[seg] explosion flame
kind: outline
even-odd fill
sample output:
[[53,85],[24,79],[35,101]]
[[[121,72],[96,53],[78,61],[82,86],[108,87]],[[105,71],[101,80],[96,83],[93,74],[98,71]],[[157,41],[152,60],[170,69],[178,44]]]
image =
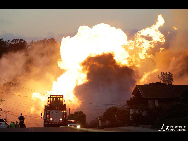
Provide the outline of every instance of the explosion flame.
[[[164,44],[165,40],[164,36],[158,29],[163,26],[165,22],[162,15],[158,15],[158,18],[156,23],[150,27],[144,29],[137,32],[134,40],[128,40],[127,36],[121,29],[117,29],[107,24],[102,23],[96,25],[91,28],[87,26],[80,26],[77,34],[73,37],[68,36],[68,37],[62,39],[61,45],[60,49],[61,59],[58,63],[58,66],[65,71],[57,80],[53,82],[53,85],[51,91],[47,91],[45,96],[38,93],[33,93],[33,99],[37,100],[41,100],[42,105],[46,104],[47,98],[50,95],[64,95],[67,106],[76,108],[80,106],[81,102],[75,95],[74,92],[75,87],[83,84],[87,82],[87,70],[84,70],[81,63],[89,57],[94,57],[98,55],[106,54],[110,53],[113,54],[114,58],[116,62],[119,66],[126,66],[130,67],[137,68],[141,67],[141,61],[148,58],[153,58],[153,54],[148,54],[147,51],[154,47],[158,43]],[[158,71],[156,69],[150,72],[146,72],[142,79],[141,79],[140,83],[143,83],[145,78],[151,73]],[[32,112],[34,111],[34,107],[31,108]],[[159,48],[161,52],[164,48]]]

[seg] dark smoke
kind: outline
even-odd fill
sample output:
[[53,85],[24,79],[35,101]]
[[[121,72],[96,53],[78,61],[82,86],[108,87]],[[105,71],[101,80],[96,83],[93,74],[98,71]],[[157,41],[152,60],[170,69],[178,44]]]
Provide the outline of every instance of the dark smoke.
[[[101,113],[107,108],[113,106],[117,106],[126,102],[126,100],[130,98],[132,89],[130,88],[134,87],[135,83],[134,73],[133,69],[130,68],[125,66],[119,66],[114,59],[114,56],[111,54],[104,54],[94,57],[89,57],[82,63],[83,69],[83,70],[88,72],[87,75],[88,82],[76,87],[75,89],[75,93],[76,97],[83,102],[80,108],[81,109],[85,109],[83,110],[87,115],[94,114],[98,114],[98,116],[103,114]],[[98,109],[96,110],[89,110],[91,109]]]

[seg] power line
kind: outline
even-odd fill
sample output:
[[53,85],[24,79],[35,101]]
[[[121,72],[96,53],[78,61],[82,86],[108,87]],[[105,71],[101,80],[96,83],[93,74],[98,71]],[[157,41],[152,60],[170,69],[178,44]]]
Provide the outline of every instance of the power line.
[[[103,103],[90,101],[90,102],[81,101],[81,104],[87,104],[91,105],[95,106],[93,107],[100,107],[102,106],[98,106],[99,104],[100,105],[102,105],[106,107],[113,106],[117,106],[121,103],[118,103],[126,100],[114,100],[112,101],[111,101]],[[16,86],[22,89],[28,90],[29,91],[38,93],[44,96],[45,96],[47,95],[36,91],[23,86],[17,84],[12,82],[0,77],[0,79],[8,83],[10,83],[10,85]],[[13,92],[9,92],[4,88],[0,88],[4,91],[1,93],[5,92],[7,94],[11,94],[11,95],[23,98],[34,101],[34,99],[30,96],[23,96],[19,94],[11,93]],[[96,108],[94,109],[89,109],[92,110],[96,110]],[[69,107],[68,104],[67,107]],[[98,111],[99,108],[97,108]],[[72,100],[67,100],[70,101]],[[96,106],[93,105],[97,105]],[[83,108],[82,110],[84,110]]]
[[29,88],[23,86],[12,82],[0,77],[0,79],[8,83],[10,83],[10,85],[16,86],[26,90],[38,93],[45,96],[47,94],[44,94],[40,92],[38,92]]
[[[91,101],[93,102],[89,102],[81,101],[81,104],[95,104],[99,105],[98,104],[105,105],[109,106],[108,105],[114,106],[112,105],[117,105],[113,103],[116,102],[114,103],[118,102],[118,103],[122,101],[127,101],[125,100],[121,100],[123,99],[119,100],[115,100],[104,103],[96,102]],[[0,79],[1,79],[11,84],[12,85],[14,85],[23,89],[34,92],[38,93],[44,96],[46,96],[46,94],[42,93],[36,91],[23,86],[17,84],[12,82],[0,77]],[[23,97],[21,95],[15,95],[17,96]],[[16,94],[10,93],[13,95],[14,95]],[[26,96],[24,97],[28,97],[30,96]],[[5,90],[6,92],[6,89],[2,89]],[[70,99],[69,101],[71,101]]]
[[[9,110],[11,109],[11,111],[8,111],[15,114],[11,114],[14,116],[18,114],[16,113],[19,111],[26,114],[23,115],[27,117],[28,116],[26,115],[30,115],[28,117],[30,117],[34,116],[34,118],[36,118],[41,116],[39,115],[36,117],[36,114],[33,115],[33,114],[26,110],[22,111],[20,111],[22,110],[18,108],[23,106],[17,105],[22,102],[18,102],[20,103],[10,100],[5,104],[6,109],[10,109]],[[3,111],[5,111],[4,109]],[[15,112],[16,110],[17,112]]]

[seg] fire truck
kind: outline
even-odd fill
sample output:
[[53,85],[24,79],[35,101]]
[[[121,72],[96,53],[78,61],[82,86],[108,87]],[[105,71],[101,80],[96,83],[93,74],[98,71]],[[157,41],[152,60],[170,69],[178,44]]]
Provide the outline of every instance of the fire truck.
[[[67,116],[66,108],[66,104],[63,104],[63,95],[50,95],[50,97],[48,97],[48,101],[46,106],[45,104],[43,119],[43,126],[46,127],[55,127],[66,126],[68,125]],[[42,117],[42,112],[41,115]]]

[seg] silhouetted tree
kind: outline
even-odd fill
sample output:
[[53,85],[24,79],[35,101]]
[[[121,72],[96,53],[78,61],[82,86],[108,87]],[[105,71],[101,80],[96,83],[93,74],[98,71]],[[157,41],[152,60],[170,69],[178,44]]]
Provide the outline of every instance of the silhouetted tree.
[[103,116],[108,122],[109,120],[109,125],[111,126],[115,126],[116,122],[117,122],[117,118],[116,113],[118,109],[117,107],[110,107],[110,108],[106,110],[103,114]]
[[39,45],[45,47],[46,47],[46,45],[58,46],[58,44],[54,38],[48,39],[45,38],[45,39],[37,41],[33,41],[33,39],[30,43],[31,48],[33,46]]
[[0,39],[0,59],[4,53],[6,53],[8,48],[6,47],[8,47],[7,42],[2,39],[4,38]]
[[129,114],[129,110],[124,109],[120,109],[116,107],[110,107],[110,108],[106,110],[103,114],[103,117],[109,122],[109,126],[123,126],[129,123],[129,116],[130,118]]
[[27,46],[28,44],[25,40],[21,39],[13,39],[12,41],[8,42],[8,51],[13,51],[13,52],[27,49]]

